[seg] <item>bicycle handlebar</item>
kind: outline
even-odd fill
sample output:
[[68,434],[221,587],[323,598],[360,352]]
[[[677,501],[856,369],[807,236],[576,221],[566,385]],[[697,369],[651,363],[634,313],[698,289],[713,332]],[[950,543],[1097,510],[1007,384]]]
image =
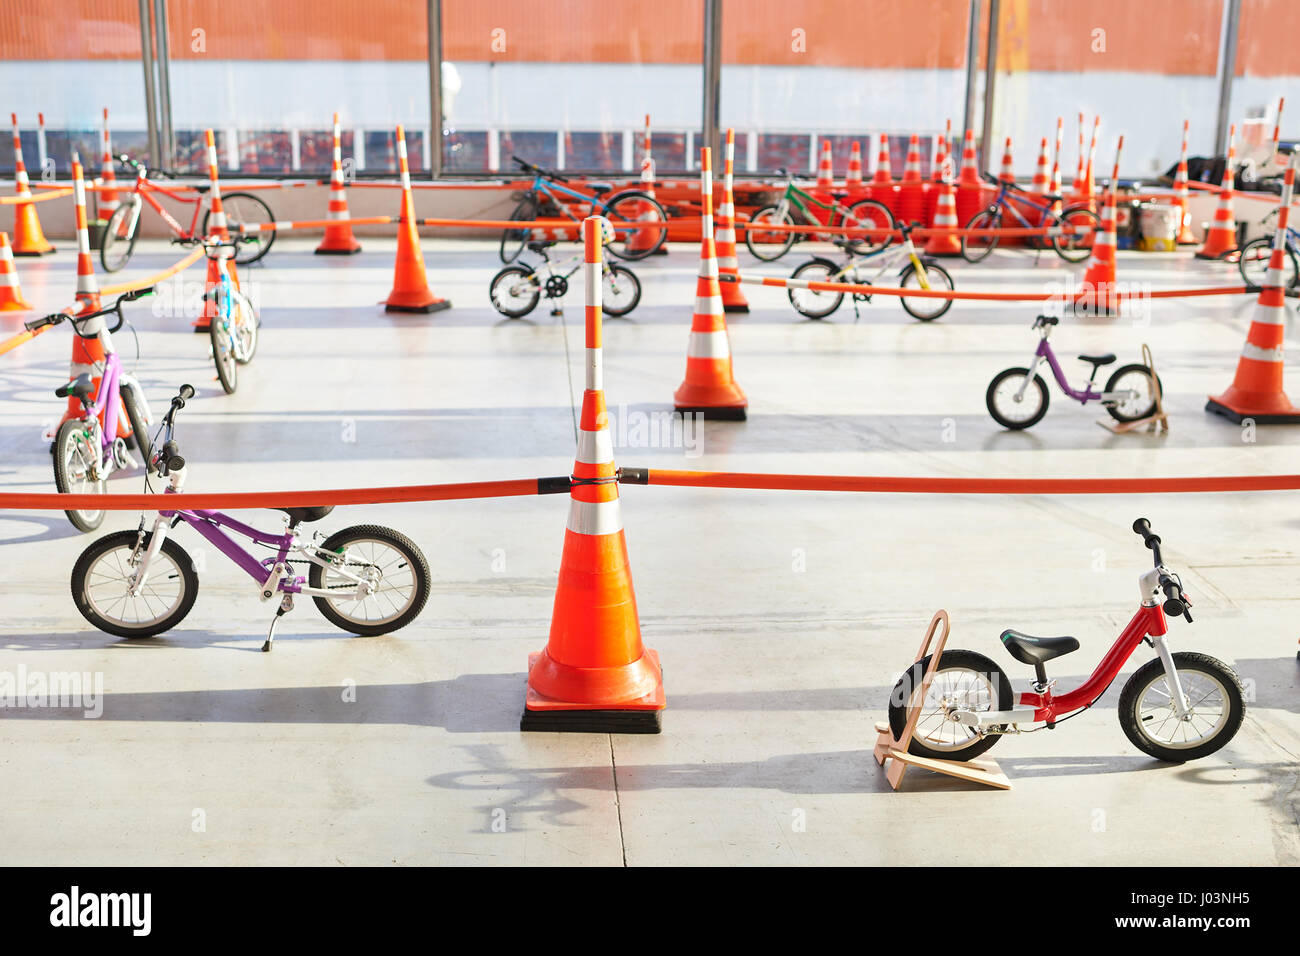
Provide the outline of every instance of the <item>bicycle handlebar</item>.
[[118,330],[122,323],[121,307],[124,302],[134,301],[154,293],[156,287],[150,286],[145,288],[126,292],[119,296],[112,306],[87,313],[74,315],[66,312],[55,313],[24,322],[24,327],[29,331],[34,331],[47,326],[55,325],[70,319],[74,324],[115,313],[119,315],[119,323],[108,331],[113,332]]
[[532,172],[540,176],[562,182],[569,182],[568,178],[553,171],[548,170],[527,161],[516,155],[512,155],[512,160],[525,171]]
[[[1181,588],[1181,582],[1169,574],[1161,573],[1158,580],[1166,599],[1163,606],[1165,613],[1174,616],[1182,615],[1190,624],[1192,620],[1189,609],[1193,605]],[[1142,536],[1147,547],[1153,551],[1154,566],[1158,569],[1164,566],[1160,548],[1161,538],[1152,532],[1150,522],[1144,518],[1139,518],[1132,525],[1134,532]]]
[[170,402],[170,407],[163,420],[164,432],[164,442],[155,462],[158,472],[165,477],[170,472],[179,470],[185,466],[185,459],[181,456],[179,445],[173,438],[174,420],[176,412],[185,407],[186,401],[194,396],[195,390],[190,384],[183,384]]

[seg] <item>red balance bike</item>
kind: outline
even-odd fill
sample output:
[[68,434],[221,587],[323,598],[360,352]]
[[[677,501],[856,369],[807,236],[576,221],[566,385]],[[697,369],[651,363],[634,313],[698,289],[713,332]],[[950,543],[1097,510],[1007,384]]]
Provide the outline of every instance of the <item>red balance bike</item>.
[[[996,663],[981,654],[965,650],[945,650],[924,699],[909,752],[924,757],[959,761],[970,760],[992,747],[1002,735],[1049,729],[1091,707],[1106,691],[1139,644],[1148,643],[1159,655],[1135,671],[1123,688],[1117,709],[1123,732],[1138,749],[1163,761],[1179,763],[1210,755],[1229,743],[1240,727],[1244,716],[1244,693],[1237,675],[1227,665],[1203,653],[1169,651],[1166,614],[1192,619],[1180,579],[1161,562],[1160,537],[1152,533],[1147,519],[1139,519],[1132,526],[1154,553],[1154,569],[1140,576],[1141,607],[1082,686],[1056,697],[1053,692],[1057,681],[1047,679],[1045,663],[1080,648],[1076,637],[1032,637],[1011,629],[1000,636],[1012,658],[1035,669],[1032,690],[1016,696],[1006,675]],[[931,659],[926,656],[899,679],[889,701],[889,722],[895,736],[904,733],[907,713]]]

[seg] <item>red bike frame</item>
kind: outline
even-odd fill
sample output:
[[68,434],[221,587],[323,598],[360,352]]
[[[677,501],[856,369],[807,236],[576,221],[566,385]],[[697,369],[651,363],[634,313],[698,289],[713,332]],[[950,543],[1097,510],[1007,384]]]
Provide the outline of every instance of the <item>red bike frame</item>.
[[1087,680],[1079,687],[1059,697],[1054,697],[1049,689],[1041,694],[1032,692],[1021,692],[1018,702],[1020,706],[1034,708],[1034,722],[1055,721],[1061,715],[1089,706],[1104,693],[1138,645],[1147,637],[1163,637],[1167,632],[1167,621],[1162,607],[1158,604],[1141,606]]
[[[170,189],[147,179],[142,170],[137,176],[131,192],[144,200],[159,214],[179,238],[190,239],[195,237],[195,232],[203,206],[204,194],[200,192],[193,199],[178,194],[181,190],[193,191],[191,187],[179,186]],[[188,231],[149,193],[158,192],[180,203],[189,203],[194,205],[194,211]]]

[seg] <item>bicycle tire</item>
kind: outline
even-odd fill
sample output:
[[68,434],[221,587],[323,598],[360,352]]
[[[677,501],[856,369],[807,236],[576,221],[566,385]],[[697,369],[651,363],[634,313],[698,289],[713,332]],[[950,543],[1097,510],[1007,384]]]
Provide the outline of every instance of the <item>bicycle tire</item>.
[[794,221],[788,210],[781,219],[775,216],[780,207],[774,205],[761,208],[753,214],[745,231],[745,244],[751,254],[761,261],[769,262],[778,260],[788,252],[796,240],[796,233],[792,231],[783,231],[777,234],[785,236],[782,242],[758,242],[757,246],[765,251],[759,252],[753,238],[762,231],[754,228],[755,223],[764,221],[776,224],[794,226]]
[[871,222],[873,228],[888,228],[892,232],[879,239],[867,238],[852,241],[846,233],[847,246],[856,253],[865,254],[877,252],[887,247],[893,240],[892,230],[897,226],[896,220],[891,210],[883,203],[869,198],[854,203],[847,211],[859,222]]
[[[638,230],[615,231],[615,239],[606,246],[612,255],[627,261],[641,260],[655,253],[666,242],[668,214],[661,204],[647,193],[639,191],[630,191],[618,194],[602,205],[601,212],[616,226],[645,222],[646,206],[661,225],[647,225]],[[650,245],[640,245],[635,249],[629,249],[628,245],[634,235],[649,229],[657,229],[657,236]],[[625,203],[638,203],[635,217],[631,209],[628,214],[620,214],[617,207]]]
[[[379,542],[406,556],[415,589],[408,605],[393,619],[369,623],[347,618],[335,609],[329,598],[313,595],[313,600],[324,617],[339,628],[363,636],[376,636],[389,633],[407,625],[417,617],[427,601],[431,585],[431,574],[425,556],[412,540],[393,529],[371,525],[359,525],[340,530],[327,538],[317,547],[318,551],[340,553],[350,542],[367,540]],[[308,573],[309,583],[312,588],[321,588],[324,582],[325,568],[313,562]]]
[[1072,206],[1063,210],[1059,217],[1053,217],[1062,225],[1077,225],[1076,220],[1086,221],[1092,230],[1092,236],[1086,246],[1075,246],[1071,236],[1061,235],[1051,237],[1051,245],[1057,255],[1065,261],[1076,264],[1087,260],[1092,254],[1092,243],[1100,226],[1100,221],[1096,214],[1084,206]]
[[[1251,286],[1262,286],[1265,282],[1272,251],[1273,236],[1263,236],[1254,239],[1242,246],[1238,259],[1239,272],[1246,283]],[[1284,260],[1289,266],[1289,276],[1284,276],[1283,288],[1294,288],[1300,280],[1300,265],[1293,251],[1288,247],[1283,250]]]
[[143,397],[137,394],[136,390],[131,384],[123,383],[119,388],[120,399],[132,429],[132,434],[136,447],[142,458],[143,467],[148,470],[152,453],[151,439],[148,430],[147,417],[143,410]]
[[[821,320],[834,313],[844,301],[844,293],[819,292],[800,288],[791,288],[786,292],[794,310],[808,319]],[[803,278],[805,272],[819,271],[823,272],[823,279],[813,281],[836,281],[835,276],[837,269],[835,263],[828,259],[817,257],[799,265],[790,277],[794,279]],[[817,301],[811,297],[831,296],[824,300],[827,304],[820,308],[811,307],[808,300]]]
[[[65,445],[75,441],[77,433],[83,430],[86,424],[83,419],[69,419],[60,426],[55,437],[53,463],[56,491],[62,494],[74,493],[68,471],[68,457],[65,451]],[[103,522],[106,512],[102,510],[96,511],[65,510],[66,517],[78,530],[84,533],[96,530]],[[81,493],[105,494],[107,490],[105,481],[101,480],[94,484],[94,491]],[[91,454],[99,455],[98,446],[88,449]]]
[[[977,652],[956,648],[943,650],[935,676],[936,681],[945,671],[964,671],[981,676],[996,697],[989,709],[998,711],[1009,710],[1014,706],[1015,698],[1010,680],[1002,669],[992,660]],[[906,728],[909,705],[913,696],[920,687],[933,655],[927,655],[899,677],[891,693],[888,705],[888,716],[891,732],[898,738]],[[1000,740],[1000,734],[991,734],[975,738],[964,747],[938,748],[931,747],[922,742],[922,726],[919,720],[907,752],[917,756],[949,760],[969,760],[985,752]]]
[[[961,241],[962,258],[971,263],[977,263],[988,257],[998,244],[999,236],[995,234],[990,236],[978,237],[963,235]],[[991,207],[978,213],[970,219],[966,225],[966,230],[981,229],[1000,229],[1000,211],[995,207]],[[986,246],[976,244],[982,241],[987,242]]]
[[[221,198],[232,237],[240,235],[238,228],[239,223],[258,224],[272,223],[276,221],[270,208],[261,198],[245,192],[233,192]],[[256,237],[257,242],[242,243],[237,246],[234,261],[237,265],[248,265],[258,261],[268,254],[276,238],[276,231],[272,230],[249,234]],[[210,208],[204,215],[202,230],[204,236],[210,235],[208,227],[211,212]],[[243,214],[250,207],[253,211],[264,212],[264,217],[250,217]]]
[[[639,303],[642,291],[640,281],[633,271],[621,265],[610,265],[608,274],[602,277],[602,310],[610,316],[621,317],[631,313]],[[629,284],[632,290],[630,303],[616,308],[608,304],[611,300],[608,291],[608,284],[611,277],[618,277]]]
[[[507,265],[515,261],[522,252],[530,234],[530,229],[505,229],[502,233],[499,249],[499,256],[502,262]],[[535,197],[530,194],[520,201],[510,216],[509,220],[529,221],[537,219],[537,205]]]
[[248,365],[255,356],[259,342],[260,320],[250,300],[241,292],[232,288],[232,313],[237,309],[240,320],[236,322],[235,334],[242,337],[243,358],[236,354],[236,361],[241,365]]
[[[124,547],[134,549],[138,534],[136,530],[125,530],[111,533],[97,540],[84,550],[75,563],[71,575],[71,590],[75,605],[83,617],[96,628],[106,633],[125,638],[144,638],[163,633],[179,624],[192,608],[197,596],[199,583],[192,559],[172,537],[164,538],[160,550],[172,563],[179,572],[178,578],[184,589],[178,599],[177,606],[164,616],[138,626],[132,627],[105,617],[96,610],[89,594],[89,574],[95,560],[107,551]],[[141,543],[141,548],[148,548],[153,532],[146,532]]]
[[517,265],[510,265],[499,271],[490,282],[489,295],[494,308],[501,314],[512,319],[522,318],[532,312],[540,301],[541,287],[534,281],[530,283],[532,287],[531,295],[516,307],[508,306],[498,294],[498,288],[508,277],[515,276],[525,280],[529,279],[534,275],[533,270]]
[[232,394],[237,390],[238,380],[238,362],[234,355],[230,336],[225,323],[220,316],[213,316],[208,329],[214,364],[217,372],[217,377],[225,393]]
[[[119,271],[126,266],[133,254],[139,234],[139,223],[137,219],[135,228],[129,236],[118,237],[117,232],[123,221],[133,213],[134,204],[124,200],[110,216],[107,222],[101,239],[100,260],[105,272],[111,273]],[[110,258],[110,249],[120,249],[125,243],[125,253],[119,258]]]
[[[925,313],[909,303],[908,297],[900,296],[899,301],[904,311],[919,321],[928,322],[938,319],[950,309],[954,300],[950,299],[937,300],[927,297],[912,297],[921,302],[932,302],[937,301],[943,303],[934,311]],[[933,286],[932,276],[937,273],[941,278],[941,283],[945,288],[937,291],[954,291],[955,287],[951,275],[938,263],[921,260],[927,281]],[[899,283],[900,287],[906,287],[908,282],[916,273],[915,267],[910,263],[900,272]]]

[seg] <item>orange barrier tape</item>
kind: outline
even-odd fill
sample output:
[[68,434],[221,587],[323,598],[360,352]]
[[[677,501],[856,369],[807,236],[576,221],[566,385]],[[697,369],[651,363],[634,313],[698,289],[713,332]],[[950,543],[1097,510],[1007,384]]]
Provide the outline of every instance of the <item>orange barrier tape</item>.
[[[1233,198],[1242,198],[1265,202],[1271,205],[1280,205],[1280,196],[1271,193],[1256,191],[1234,190],[1229,191]],[[1220,194],[1224,192],[1222,185],[1189,181],[1188,186],[1193,189],[1201,190],[1215,194]],[[1300,205],[1300,198],[1292,202],[1293,207]]]
[[15,196],[9,197],[0,197],[0,205],[13,205],[32,204],[65,197],[73,194],[73,190],[69,188],[61,188],[61,189],[40,194],[22,197]]
[[[1080,287],[1069,287],[1059,292],[1032,294],[1020,293],[964,292],[933,289],[929,290],[790,279],[780,277],[724,274],[719,276],[720,281],[737,282],[783,288],[796,288],[828,292],[890,295],[912,298],[934,298],[954,300],[1043,302],[1050,301],[1073,301],[1080,291]],[[1260,291],[1258,287],[1238,286],[1166,290],[1126,293],[1122,291],[1117,292],[1119,299],[1138,300],[1146,298],[1167,298],[1238,294]],[[1124,289],[1123,283],[1115,283],[1120,290]]]
[[34,331],[24,330],[11,337],[0,342],[0,356],[14,349],[51,328],[53,326],[44,326]]
[[172,495],[139,493],[119,494],[0,493],[0,510],[74,510],[87,509],[116,511],[153,510],[191,510],[272,508],[329,505],[356,505],[524,496],[566,493],[571,489],[569,476],[558,477],[440,484],[304,491],[183,493]]
[[[911,236],[918,238],[928,238],[934,236],[968,236],[1039,237],[1079,233],[1098,232],[1098,227],[1078,227],[1067,224],[1053,226],[970,229],[952,229],[928,227],[919,227],[911,229]],[[756,231],[845,234],[850,232],[863,236],[877,237],[888,236],[901,238],[901,233],[897,229],[875,228],[856,226],[809,224],[760,223],[735,221],[735,228],[742,231],[751,229]],[[668,220],[673,225],[688,224],[699,221],[673,217]]]
[[321,229],[346,223],[351,226],[392,224],[395,220],[390,216],[376,216],[370,217],[353,218],[344,220],[336,219],[309,220],[303,221],[277,221],[269,223],[255,224],[240,224],[238,230],[242,233],[281,231],[287,231],[297,229]]
[[945,494],[1136,494],[1300,490],[1300,475],[1215,476],[1184,478],[1107,478],[1085,479],[954,478],[804,475],[681,471],[625,467],[620,470],[619,482],[631,484],[769,490],[840,491],[849,492]]
[[[575,219],[545,219],[528,221],[524,220],[472,220],[427,218],[416,221],[418,225],[434,227],[457,227],[503,229],[551,229],[564,228],[579,229],[582,221]],[[626,231],[639,230],[648,227],[643,223],[630,223],[626,225],[617,225],[613,227],[616,231]],[[677,220],[664,219],[663,226]]]
[[100,296],[112,296],[152,286],[181,271],[198,260],[204,253],[203,248],[197,248],[183,259],[167,269],[150,277],[110,286],[103,287],[100,291]]

